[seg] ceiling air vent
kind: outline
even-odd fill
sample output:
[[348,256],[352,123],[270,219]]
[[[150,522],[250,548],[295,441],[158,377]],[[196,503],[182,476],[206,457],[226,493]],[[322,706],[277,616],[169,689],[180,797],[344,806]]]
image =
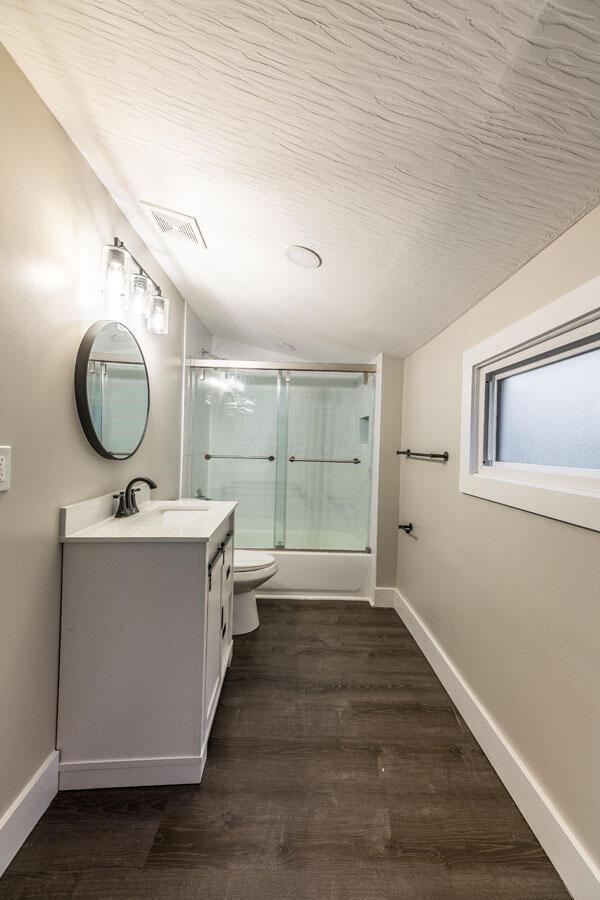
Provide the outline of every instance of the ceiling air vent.
[[159,207],[147,202],[141,201],[141,205],[146,209],[150,217],[161,233],[200,247],[206,249],[206,244],[196,220],[193,216],[185,215],[171,210]]

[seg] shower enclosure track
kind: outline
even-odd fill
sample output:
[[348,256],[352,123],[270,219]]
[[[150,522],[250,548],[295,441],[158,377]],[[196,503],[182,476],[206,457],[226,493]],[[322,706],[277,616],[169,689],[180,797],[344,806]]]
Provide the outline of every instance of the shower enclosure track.
[[287,360],[282,362],[237,360],[207,359],[187,358],[186,363],[187,367],[203,369],[205,368],[271,370],[289,372],[296,371],[339,372],[375,373],[377,369],[376,364],[356,363],[317,363]]

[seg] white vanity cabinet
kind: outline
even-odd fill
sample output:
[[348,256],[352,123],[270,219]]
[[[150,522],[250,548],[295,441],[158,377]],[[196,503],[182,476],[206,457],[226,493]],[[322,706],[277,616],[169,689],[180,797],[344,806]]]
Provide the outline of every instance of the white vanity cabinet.
[[[213,502],[197,508],[208,513],[183,526],[171,524],[173,517],[161,516],[163,511],[182,510],[184,502],[168,504],[157,502],[146,503],[132,520],[104,520],[78,530],[70,530],[69,522],[81,524],[68,507],[63,510],[63,578],[57,746],[60,752],[59,787],[69,789],[200,782],[206,758],[207,742],[232,648],[233,555],[234,503]],[[192,500],[184,509],[194,509]]]

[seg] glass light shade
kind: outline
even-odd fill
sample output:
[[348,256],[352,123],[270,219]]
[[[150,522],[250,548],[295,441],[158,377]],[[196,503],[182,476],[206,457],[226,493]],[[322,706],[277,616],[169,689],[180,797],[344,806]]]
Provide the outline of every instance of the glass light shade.
[[127,290],[126,277],[126,268],[129,258],[128,252],[123,248],[112,245],[107,245],[103,247],[103,284],[102,291],[110,300],[121,299],[125,299]]
[[159,295],[151,296],[147,327],[149,332],[160,334],[167,334],[169,326],[169,300]]
[[148,316],[149,311],[150,291],[150,287],[151,283],[149,278],[141,274],[132,274],[127,276],[128,288],[128,299],[127,310],[129,314],[136,319]]

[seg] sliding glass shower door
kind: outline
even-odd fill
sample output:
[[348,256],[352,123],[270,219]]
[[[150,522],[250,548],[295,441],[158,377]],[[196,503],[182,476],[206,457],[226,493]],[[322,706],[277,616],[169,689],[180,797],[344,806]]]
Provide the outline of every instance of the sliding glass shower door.
[[184,455],[184,487],[186,479],[190,482],[189,494],[194,497],[216,500],[237,500],[239,504],[236,514],[237,546],[252,548],[273,548],[275,544],[275,517],[278,390],[279,377],[277,372],[256,370],[228,370],[209,368],[188,371],[188,415],[186,419],[186,449],[191,448],[187,460]]
[[188,496],[238,500],[236,519],[238,547],[268,549],[365,551],[369,543],[369,532],[374,375],[361,372],[298,371],[221,368],[217,366],[188,369],[186,390],[185,451],[183,462],[183,490]]
[[332,372],[290,372],[288,384],[288,416],[285,527],[285,547],[290,549],[348,550],[363,551],[368,547],[373,393],[372,387],[373,375],[365,379],[362,373]]

